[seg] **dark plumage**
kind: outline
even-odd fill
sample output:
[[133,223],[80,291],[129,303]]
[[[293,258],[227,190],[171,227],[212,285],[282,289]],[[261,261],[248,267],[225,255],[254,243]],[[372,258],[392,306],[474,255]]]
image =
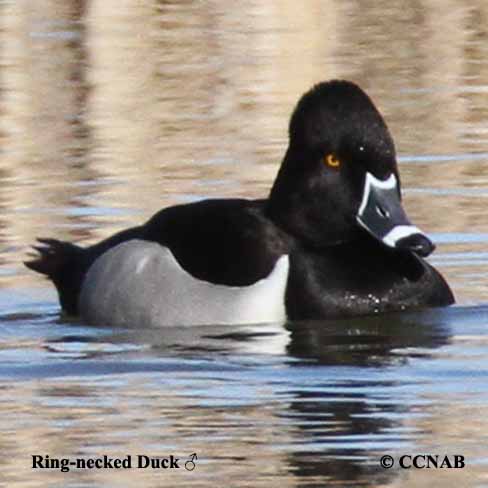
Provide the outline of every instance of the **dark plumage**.
[[231,286],[248,286],[268,276],[280,256],[289,255],[289,272],[284,300],[288,317],[292,319],[341,317],[406,308],[450,305],[455,300],[443,277],[421,257],[430,253],[434,247],[428,238],[410,223],[401,206],[400,184],[393,140],[382,117],[366,94],[355,84],[345,81],[331,81],[318,84],[302,97],[292,115],[289,128],[289,145],[268,199],[257,200],[233,199],[209,200],[162,209],[143,225],[122,232],[94,246],[83,248],[51,239],[40,239],[39,256],[25,265],[50,278],[57,288],[63,309],[72,314],[83,313],[78,307],[79,297],[87,272],[95,261],[120,243],[135,239],[158,243],[170,249],[180,265],[195,278],[213,283]]

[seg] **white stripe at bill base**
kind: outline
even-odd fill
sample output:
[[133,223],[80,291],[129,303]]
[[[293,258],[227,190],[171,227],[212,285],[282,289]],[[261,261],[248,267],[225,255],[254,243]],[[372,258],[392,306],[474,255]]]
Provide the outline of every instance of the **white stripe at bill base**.
[[394,227],[391,231],[382,238],[382,241],[387,245],[391,247],[396,247],[396,243],[400,240],[411,235],[416,234],[424,234],[416,226],[410,225],[399,225]]

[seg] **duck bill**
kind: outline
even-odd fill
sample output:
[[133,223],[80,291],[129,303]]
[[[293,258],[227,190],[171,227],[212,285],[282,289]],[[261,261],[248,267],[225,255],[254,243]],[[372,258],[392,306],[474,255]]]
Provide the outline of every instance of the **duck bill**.
[[412,251],[420,256],[427,257],[436,247],[427,236],[410,222],[401,204],[398,183],[395,175],[391,174],[387,180],[379,180],[370,173],[366,173],[365,182],[362,201],[356,218],[358,223],[375,238],[390,248]]

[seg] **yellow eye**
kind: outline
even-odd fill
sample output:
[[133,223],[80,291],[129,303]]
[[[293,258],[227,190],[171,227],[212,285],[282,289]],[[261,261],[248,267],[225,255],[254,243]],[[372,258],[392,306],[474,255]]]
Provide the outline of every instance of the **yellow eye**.
[[330,153],[324,157],[324,161],[326,165],[333,168],[337,168],[339,167],[341,163],[340,161],[334,154]]

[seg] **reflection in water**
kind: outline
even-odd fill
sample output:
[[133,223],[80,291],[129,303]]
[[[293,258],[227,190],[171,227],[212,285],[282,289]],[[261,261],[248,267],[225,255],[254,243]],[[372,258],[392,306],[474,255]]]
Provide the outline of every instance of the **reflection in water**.
[[[288,118],[299,95],[317,81],[337,77],[352,78],[370,92],[391,126],[401,156],[407,155],[402,170],[407,209],[419,226],[432,233],[485,232],[483,201],[463,190],[485,187],[486,157],[468,157],[474,153],[486,152],[487,140],[484,126],[488,114],[484,102],[487,83],[486,2],[479,0],[467,6],[460,0],[430,2],[402,7],[383,0],[365,7],[356,2],[312,1],[305,8],[292,2],[259,2],[247,0],[240,5],[238,17],[224,2],[166,2],[51,0],[40,3],[1,2],[0,40],[5,47],[0,54],[2,106],[0,120],[2,149],[0,241],[16,251],[0,257],[10,269],[0,279],[0,284],[38,283],[20,267],[18,255],[38,235],[53,234],[66,240],[93,242],[149,216],[164,205],[209,196],[265,196],[284,153]],[[446,261],[444,271],[461,300],[488,298],[488,287],[480,280],[468,287],[465,282],[473,270],[467,262],[462,274]],[[479,248],[452,239],[439,250],[470,252]],[[434,190],[441,188],[457,191],[459,196],[444,198]],[[435,156],[464,154],[463,161]],[[409,164],[418,155],[426,157]]]
[[318,327],[313,323],[291,323],[291,341],[288,347],[288,352],[294,356],[306,359],[312,359],[320,364],[329,365],[352,365],[364,367],[376,367],[394,365],[398,360],[397,350],[407,348],[430,348],[439,347],[445,344],[449,334],[441,320],[444,310],[432,311],[436,321],[429,321],[429,312],[416,313],[386,314],[375,316],[348,319],[344,321],[326,323]]
[[[305,445],[309,444],[316,449],[299,451],[289,455],[289,462],[301,476],[319,476],[323,479],[353,483],[361,482],[363,486],[379,486],[398,474],[394,471],[386,471],[378,464],[382,453],[409,447],[412,443],[414,433],[403,427],[404,419],[412,414],[411,409],[416,407],[419,398],[410,399],[401,391],[416,382],[404,377],[391,378],[380,373],[382,368],[397,367],[418,351],[424,358],[429,356],[429,351],[446,344],[449,338],[449,329],[442,321],[442,312],[434,312],[434,322],[428,320],[428,314],[399,314],[347,320],[347,325],[342,321],[328,324],[304,323],[290,324],[292,333],[287,352],[305,361],[294,364],[298,367],[305,367],[310,361],[328,367],[328,377],[324,377],[323,383],[303,390],[299,388],[290,392],[294,397],[286,416],[296,421]],[[353,369],[346,379],[330,377],[339,367]],[[371,462],[372,451],[377,453],[376,462]],[[322,446],[321,455],[317,456],[316,445]],[[407,357],[402,355],[402,351],[407,351]]]
[[[6,12],[4,37],[6,44],[3,62],[8,69],[3,70],[3,101],[4,111],[1,118],[5,130],[3,166],[5,170],[4,180],[8,202],[6,226],[8,230],[5,240],[16,244],[17,234],[32,240],[40,229],[68,225],[76,238],[85,237],[83,218],[88,187],[82,183],[95,179],[99,175],[88,166],[90,132],[84,116],[90,93],[86,79],[87,55],[83,18],[85,14],[84,2],[74,1],[63,3],[50,0],[46,2],[13,2],[3,7]],[[66,220],[52,218],[55,208],[60,209]]]
[[[63,452],[71,453],[70,444],[82,446],[82,456],[100,454],[100,444],[106,452],[135,452],[133,442],[144,452],[161,453],[162,446],[181,451],[193,450],[210,463],[217,463],[222,476],[237,476],[246,467],[258,473],[256,486],[265,486],[265,472],[253,453],[257,448],[263,461],[278,468],[277,477],[288,483],[296,478],[304,486],[319,486],[326,480],[373,486],[395,479],[398,472],[381,470],[377,461],[384,452],[411,448],[419,434],[419,427],[405,425],[406,419],[415,419],[420,408],[429,409],[420,397],[422,383],[402,372],[416,356],[427,362],[436,349],[448,344],[456,311],[433,310],[425,312],[372,317],[362,320],[296,323],[254,326],[220,326],[133,330],[100,329],[59,323],[60,334],[51,328],[38,333],[45,334],[40,358],[26,365],[2,363],[0,376],[18,378],[21,383],[8,385],[6,395],[14,393],[21,399],[34,387],[37,400],[34,411],[26,405],[28,418],[44,417],[42,438],[63,426]],[[23,457],[30,430],[18,425],[18,442],[9,448]],[[17,325],[27,317],[2,317],[2,322]],[[88,413],[104,419],[102,424],[84,422]],[[61,449],[47,440],[46,453]],[[218,443],[225,439],[221,449],[210,447],[208,439]],[[120,421],[129,426],[138,425],[137,433],[121,426]],[[115,434],[122,428],[129,445]],[[3,421],[13,421],[7,410]],[[104,474],[98,472],[96,480],[104,480]],[[35,379],[44,378],[37,387]],[[159,424],[159,434],[153,429]]]
[[[92,456],[136,453],[199,453],[196,475],[201,486],[227,486],[235,480],[246,486],[323,486],[324,481],[355,485],[403,484],[397,473],[378,470],[379,454],[410,448],[430,452],[461,447],[472,462],[469,471],[480,478],[487,459],[482,434],[487,413],[485,309],[458,309],[334,323],[307,323],[250,327],[128,331],[90,328],[58,319],[58,308],[45,285],[21,268],[21,254],[38,234],[90,243],[145,218],[164,205],[208,196],[265,196],[285,150],[288,117],[299,95],[320,79],[350,77],[370,93],[390,124],[400,156],[407,209],[418,225],[441,239],[435,258],[461,301],[487,301],[486,231],[488,42],[488,2],[454,0],[410,3],[315,0],[307,2],[243,0],[238,10],[221,1],[51,0],[28,2],[0,0],[0,159],[0,376],[0,451],[3,482],[11,486],[74,485],[152,486],[189,484],[183,473],[82,471],[71,478],[56,472],[32,473],[29,463],[33,449],[56,456]],[[411,473],[403,486],[460,485],[462,473]]]

